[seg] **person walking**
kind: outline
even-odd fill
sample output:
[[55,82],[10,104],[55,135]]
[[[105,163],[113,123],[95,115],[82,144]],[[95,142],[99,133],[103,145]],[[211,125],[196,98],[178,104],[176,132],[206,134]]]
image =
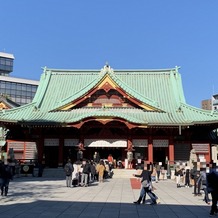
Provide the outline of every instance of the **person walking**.
[[197,182],[198,186],[202,187],[201,188],[204,192],[204,201],[207,203],[205,204],[210,204],[209,196],[208,193],[207,188],[206,173],[206,169],[201,169],[200,174],[200,175]]
[[68,161],[65,166],[64,169],[66,176],[66,185],[67,187],[71,187],[72,181],[72,174],[74,170],[73,166],[70,159],[68,159]]
[[132,203],[139,204],[140,204],[142,200],[145,201],[146,194],[148,194],[152,202],[151,201],[151,205],[153,205],[157,204],[156,200],[156,196],[152,191],[151,175],[153,170],[151,171],[148,170],[146,165],[145,165],[143,170],[142,170],[141,174],[133,174],[134,177],[138,177],[141,178],[141,189],[139,197],[137,201],[136,201]]

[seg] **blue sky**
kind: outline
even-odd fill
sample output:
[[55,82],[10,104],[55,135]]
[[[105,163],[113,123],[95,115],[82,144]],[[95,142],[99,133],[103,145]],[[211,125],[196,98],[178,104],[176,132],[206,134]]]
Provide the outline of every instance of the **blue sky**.
[[5,1],[0,0],[0,51],[14,54],[15,58],[12,76],[29,79],[39,80],[42,72],[42,67],[65,69],[101,69],[107,61],[113,69],[156,69],[173,68],[177,66],[181,66],[179,71],[182,77],[184,91],[187,103],[197,107],[201,107],[201,100],[210,98],[212,94],[218,94],[218,0],[207,1],[191,0],[182,1],[168,0],[140,0],[136,1],[130,0],[38,0],[9,0]]

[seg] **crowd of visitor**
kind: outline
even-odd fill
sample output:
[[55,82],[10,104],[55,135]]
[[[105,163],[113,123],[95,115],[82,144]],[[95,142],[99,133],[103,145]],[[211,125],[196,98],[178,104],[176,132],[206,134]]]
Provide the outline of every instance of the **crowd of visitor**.
[[206,204],[211,205],[210,215],[212,216],[217,215],[218,211],[217,207],[218,195],[218,167],[216,163],[212,163],[208,165],[208,164],[200,162],[195,162],[194,161],[192,169],[190,166],[184,165],[180,165],[178,164],[175,169],[175,179],[177,187],[178,188],[184,187],[189,188],[193,188],[193,195],[194,197],[199,196],[203,196],[203,200],[204,200]]
[[78,160],[72,164],[70,158],[64,167],[64,170],[66,174],[66,186],[68,187],[72,187],[79,186],[86,187],[90,185],[91,183],[96,182],[102,183],[106,179],[112,178],[113,176],[113,172],[114,164],[112,155],[109,155],[107,160],[100,159],[96,153],[95,152],[93,160],[88,160],[86,159]]

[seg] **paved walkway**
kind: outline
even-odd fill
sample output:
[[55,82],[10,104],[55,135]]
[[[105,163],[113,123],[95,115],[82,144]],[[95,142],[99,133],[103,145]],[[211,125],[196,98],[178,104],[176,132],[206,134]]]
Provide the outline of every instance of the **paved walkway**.
[[210,206],[206,205],[203,201],[203,196],[194,197],[192,193],[194,188],[176,188],[175,182],[170,180],[161,181],[158,183],[153,183],[156,188],[155,192],[160,198],[161,204],[152,206],[147,204],[145,205],[137,205],[133,204],[133,201],[137,200],[140,189],[132,189],[130,179],[126,178],[116,178],[110,179],[101,184],[95,183],[88,187],[81,187],[67,188],[65,185],[65,180],[57,180],[44,178],[30,177],[23,177],[21,178],[17,178],[11,182],[8,197],[0,196],[0,217],[5,218],[13,217],[20,218],[48,217],[50,218],[54,217],[65,218],[69,217],[88,218],[136,218],[141,217],[156,218],[167,217],[171,218],[178,217],[192,218],[197,217],[202,218],[209,217]]

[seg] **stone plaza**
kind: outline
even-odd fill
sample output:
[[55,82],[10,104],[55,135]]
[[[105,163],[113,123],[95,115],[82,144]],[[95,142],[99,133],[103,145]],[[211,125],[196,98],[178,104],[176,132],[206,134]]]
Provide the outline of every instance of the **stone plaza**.
[[149,198],[147,195],[146,204],[134,205],[133,201],[137,200],[139,195],[140,189],[132,186],[131,178],[114,175],[114,178],[106,180],[104,183],[99,184],[96,182],[87,187],[77,187],[67,188],[65,182],[65,178],[31,177],[31,176],[16,178],[12,181],[11,180],[8,196],[1,196],[0,201],[0,217],[7,218],[17,217],[15,218],[54,217],[64,218],[68,217],[89,218],[136,218],[140,217],[157,218],[167,217],[174,218],[182,217],[187,218],[204,218],[209,216],[210,206],[203,201],[203,195],[194,197],[193,192],[193,188],[176,188],[176,183],[172,180],[162,180],[158,183],[154,183],[155,191],[160,200],[160,204],[154,205],[149,205]]

